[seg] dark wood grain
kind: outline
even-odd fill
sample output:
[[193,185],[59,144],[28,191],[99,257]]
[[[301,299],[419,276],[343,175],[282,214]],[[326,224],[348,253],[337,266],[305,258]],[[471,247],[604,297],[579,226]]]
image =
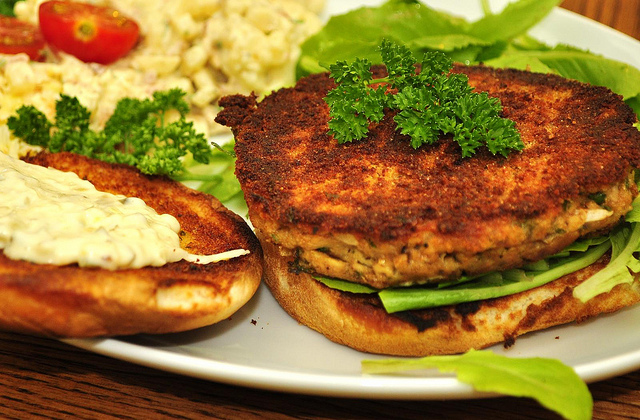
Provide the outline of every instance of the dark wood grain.
[[640,39],[640,0],[564,0],[560,6],[597,21],[601,22],[637,39]]
[[[232,386],[180,376],[128,363],[84,351],[55,340],[9,333],[0,333],[0,418],[73,418],[190,419],[195,418],[230,419],[240,418],[245,419],[269,418],[274,419],[359,419],[382,418],[409,419],[425,418],[442,419],[552,419],[558,418],[531,400],[512,398],[452,401],[387,401],[328,398],[277,393]],[[640,417],[640,370],[629,374],[590,385],[594,401],[594,419],[634,419]],[[567,0],[562,5],[566,8],[601,21],[640,40],[640,0]]]
[[[0,333],[0,417],[93,418],[233,418],[316,419],[344,418],[357,419],[382,418],[412,419],[417,418],[478,419],[551,419],[558,418],[531,400],[511,398],[453,401],[388,401],[341,399],[277,393],[227,385],[180,376],[124,362],[84,351],[55,340],[10,333]],[[595,400],[594,419],[636,418],[640,413],[640,370],[608,381],[592,384],[590,388]]]

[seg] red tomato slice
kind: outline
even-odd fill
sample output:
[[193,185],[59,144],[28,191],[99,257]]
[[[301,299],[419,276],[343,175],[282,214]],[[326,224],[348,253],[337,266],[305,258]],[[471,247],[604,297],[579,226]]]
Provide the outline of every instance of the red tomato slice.
[[127,54],[135,45],[139,36],[139,26],[135,21],[110,8],[83,3],[64,1],[46,1],[40,5],[39,12],[40,28],[45,39],[51,47],[75,56],[85,62],[94,62],[102,64],[112,63]]
[[0,53],[5,54],[12,54],[25,53],[33,60],[38,60],[44,57],[42,51],[45,46],[45,41],[36,25],[10,17],[0,15]]

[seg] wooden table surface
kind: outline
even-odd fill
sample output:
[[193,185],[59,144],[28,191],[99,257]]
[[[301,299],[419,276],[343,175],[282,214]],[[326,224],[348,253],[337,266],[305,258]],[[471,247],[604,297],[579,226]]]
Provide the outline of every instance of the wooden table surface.
[[[481,400],[439,401],[388,401],[341,399],[278,393],[238,387],[179,376],[113,359],[84,351],[55,340],[0,332],[0,418],[221,418],[327,419],[338,418],[361,419],[375,418],[500,419],[529,418],[558,418],[531,400],[505,397]],[[623,419],[640,418],[640,370],[623,376],[589,385],[595,402],[594,419]],[[562,6],[602,22],[640,40],[640,0],[566,0]]]

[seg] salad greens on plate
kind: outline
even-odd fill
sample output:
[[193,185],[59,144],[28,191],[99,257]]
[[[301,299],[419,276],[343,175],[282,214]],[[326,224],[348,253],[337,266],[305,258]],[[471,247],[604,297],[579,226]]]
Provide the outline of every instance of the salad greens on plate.
[[629,65],[567,45],[549,46],[527,34],[528,30],[550,13],[561,0],[521,0],[509,3],[500,13],[490,13],[486,0],[482,1],[486,15],[481,19],[471,22],[464,19],[432,8],[416,0],[390,0],[377,7],[362,7],[339,16],[331,17],[322,30],[304,42],[297,68],[298,77],[327,70],[329,65],[340,60],[367,59],[374,63],[379,62],[377,47],[384,38],[407,45],[418,58],[428,51],[443,51],[455,61],[470,64],[482,63],[495,67],[509,67],[540,72],[549,72],[588,83],[606,86],[623,97],[636,112],[640,113],[640,70]]

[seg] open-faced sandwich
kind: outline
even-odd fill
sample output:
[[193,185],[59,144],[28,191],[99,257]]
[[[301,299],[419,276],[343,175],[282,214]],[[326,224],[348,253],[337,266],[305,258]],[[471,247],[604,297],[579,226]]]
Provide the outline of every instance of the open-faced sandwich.
[[106,163],[75,154],[42,152],[21,160],[0,153],[0,183],[2,190],[0,211],[0,327],[14,331],[65,337],[107,336],[141,333],[163,333],[181,331],[209,325],[228,318],[251,298],[260,284],[262,273],[262,255],[259,243],[243,219],[226,208],[212,196],[192,190],[166,177],[144,175],[131,166]]

